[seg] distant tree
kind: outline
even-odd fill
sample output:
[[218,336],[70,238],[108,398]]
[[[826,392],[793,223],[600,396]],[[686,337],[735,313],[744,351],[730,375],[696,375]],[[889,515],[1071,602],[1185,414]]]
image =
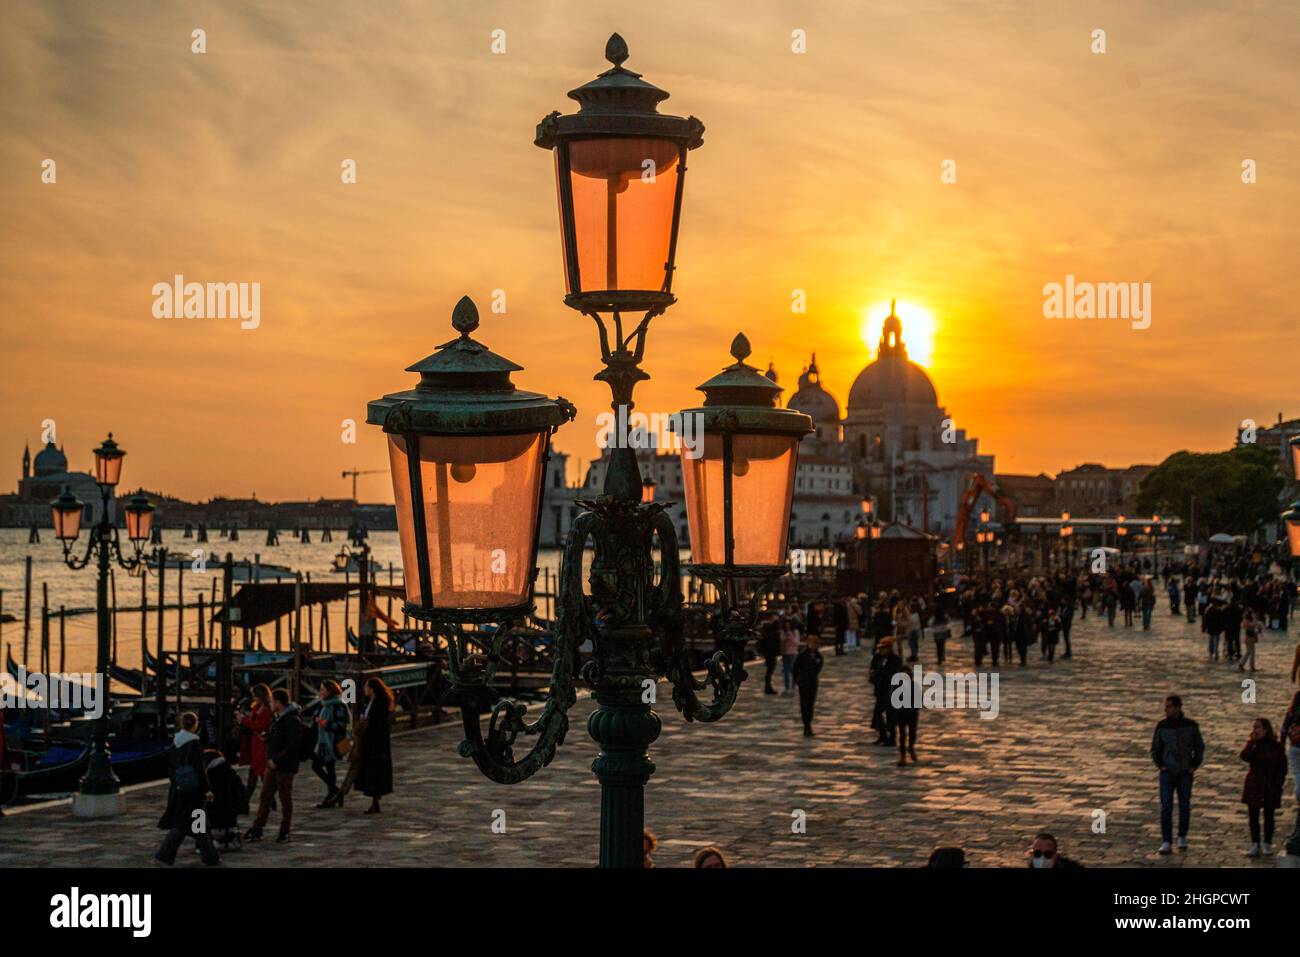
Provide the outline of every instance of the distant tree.
[[1189,533],[1193,496],[1195,500],[1196,530],[1201,538],[1217,533],[1247,534],[1276,519],[1278,514],[1278,498],[1285,484],[1275,456],[1268,450],[1256,445],[1240,445],[1224,452],[1198,453],[1183,451],[1172,454],[1140,483],[1137,499],[1137,511],[1143,515],[1177,516],[1184,524],[1184,531]]

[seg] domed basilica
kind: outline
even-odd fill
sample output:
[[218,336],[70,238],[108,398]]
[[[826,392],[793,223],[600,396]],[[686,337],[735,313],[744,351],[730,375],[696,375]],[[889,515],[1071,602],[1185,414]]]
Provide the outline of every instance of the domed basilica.
[[[834,537],[846,533],[840,521],[844,497],[876,496],[879,519],[900,521],[941,536],[954,530],[960,498],[974,473],[993,476],[994,456],[978,454],[978,439],[968,438],[939,403],[935,387],[923,368],[908,358],[901,321],[891,305],[874,360],[860,372],[850,388],[846,413],[841,417],[839,403],[823,384],[814,353],[787,405],[811,416],[817,429],[801,446],[793,522],[804,541],[820,539],[827,519],[832,519]],[[836,492],[842,506],[831,511],[818,508],[825,496]],[[848,531],[860,516],[854,513]]]

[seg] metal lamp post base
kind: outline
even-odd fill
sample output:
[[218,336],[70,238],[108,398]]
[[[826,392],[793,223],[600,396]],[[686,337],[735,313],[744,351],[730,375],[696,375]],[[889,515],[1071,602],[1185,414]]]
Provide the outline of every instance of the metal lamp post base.
[[78,793],[74,795],[72,808],[74,816],[80,818],[102,818],[118,816],[125,813],[126,809],[125,794],[119,791],[114,793],[100,794],[92,794]]

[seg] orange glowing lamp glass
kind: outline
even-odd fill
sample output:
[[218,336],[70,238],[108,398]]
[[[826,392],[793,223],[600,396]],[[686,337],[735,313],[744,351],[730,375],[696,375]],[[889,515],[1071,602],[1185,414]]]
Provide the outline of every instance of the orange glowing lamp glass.
[[657,105],[670,95],[622,65],[629,55],[625,41],[615,33],[607,43],[605,55],[613,67],[567,94],[581,106],[576,114],[551,113],[538,126],[534,144],[554,152],[567,303],[586,313],[664,309],[675,301],[671,293],[687,153],[702,144],[703,125],[699,120],[660,114]]
[[1286,528],[1290,553],[1293,559],[1300,560],[1300,500],[1296,500],[1282,516]]
[[682,445],[681,460],[693,562],[697,566],[720,569],[725,576],[765,575],[785,566],[791,508],[800,440],[813,430],[811,419],[803,413],[780,408],[777,401],[782,388],[744,361],[752,350],[742,333],[732,343],[733,364],[697,388],[705,394],[704,407],[682,411],[680,420],[700,423],[695,433],[703,437],[692,448]]
[[519,390],[510,381],[510,373],[521,369],[469,336],[478,326],[478,312],[467,296],[457,304],[452,321],[460,335],[406,370],[421,374],[416,388],[370,402],[367,420],[386,432],[406,590],[406,613],[422,621],[460,621],[472,616],[523,610],[530,607],[540,521],[544,469],[552,431],[574,414],[568,401]]
[[137,494],[130,499],[124,509],[125,521],[128,538],[133,542],[148,542],[152,531],[155,508],[143,495]]
[[94,452],[95,476],[98,483],[103,486],[116,486],[120,480],[122,463],[125,453],[113,439],[111,432],[108,436]]
[[52,518],[56,537],[62,541],[69,542],[73,541],[79,536],[84,510],[84,504],[69,492],[66,488],[60,496],[51,502]]

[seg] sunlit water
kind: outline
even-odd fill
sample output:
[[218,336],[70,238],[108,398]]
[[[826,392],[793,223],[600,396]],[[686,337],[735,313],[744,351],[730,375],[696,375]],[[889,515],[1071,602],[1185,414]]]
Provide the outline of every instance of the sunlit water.
[[[0,643],[9,646],[17,663],[23,663],[24,566],[27,555],[32,557],[32,584],[30,618],[27,640],[27,664],[36,671],[40,661],[42,588],[47,587],[50,607],[56,613],[60,607],[93,610],[65,618],[63,664],[60,668],[59,619],[50,620],[51,671],[89,672],[95,669],[95,572],[93,566],[74,572],[63,561],[61,546],[50,530],[43,530],[40,544],[29,544],[27,529],[0,529],[0,586],[4,612],[18,620],[0,625]],[[337,531],[332,542],[321,542],[319,530],[313,530],[311,542],[303,543],[282,530],[278,546],[265,545],[266,531],[243,530],[238,542],[230,542],[211,531],[206,545],[184,538],[181,530],[163,530],[163,544],[171,553],[190,556],[194,549],[207,548],[208,561],[219,562],[229,552],[236,561],[260,559],[262,564],[287,566],[314,583],[345,582],[345,575],[333,571],[332,561],[346,543],[345,534]],[[127,612],[120,609],[140,607],[142,579],[114,569],[117,607],[117,662],[129,668],[141,665],[140,611]],[[220,601],[221,571],[185,569],[183,576],[169,566],[164,577],[165,602],[175,605],[181,587],[186,605],[195,605],[200,597]],[[396,532],[372,532],[369,539],[373,559],[382,564],[378,584],[402,583],[399,541]],[[345,624],[343,601],[329,605],[332,650],[343,649],[346,623],[356,628],[356,602],[353,596]],[[559,565],[559,550],[543,550],[538,557],[538,592],[553,586]],[[169,652],[177,647],[178,614],[174,609],[164,612],[164,646]],[[197,609],[186,609],[182,634],[186,648],[198,641]],[[157,609],[150,611],[146,632],[150,653],[156,652]],[[158,604],[158,577],[152,570],[145,580],[151,610]],[[273,643],[273,624],[260,629],[263,643],[269,646]],[[391,615],[401,622],[400,600],[391,600]],[[549,603],[539,595],[539,612],[550,615]],[[379,598],[380,609],[388,613],[390,600]],[[319,632],[319,605],[311,611]]]

